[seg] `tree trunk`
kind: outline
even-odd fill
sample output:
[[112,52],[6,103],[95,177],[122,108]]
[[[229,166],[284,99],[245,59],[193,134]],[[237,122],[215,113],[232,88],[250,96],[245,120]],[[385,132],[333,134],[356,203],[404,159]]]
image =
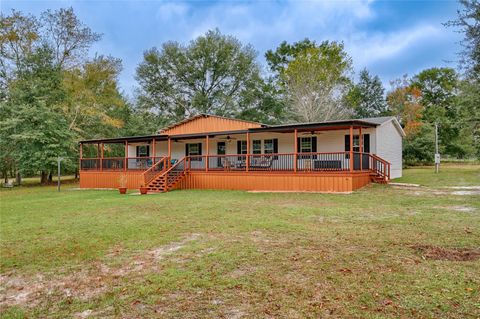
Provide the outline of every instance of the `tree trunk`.
[[79,178],[79,171],[77,167],[75,170],[75,180],[78,180]]
[[41,179],[40,181],[42,185],[46,185],[48,181],[48,175],[46,171],[42,171],[41,174]]
[[5,170],[3,170],[3,175],[5,184],[9,183],[8,182],[8,172],[5,168]]
[[53,176],[52,171],[50,171],[48,177],[48,183],[51,184],[53,183]]
[[19,187],[20,186],[22,181],[21,174],[19,171],[17,171],[16,176],[16,183]]

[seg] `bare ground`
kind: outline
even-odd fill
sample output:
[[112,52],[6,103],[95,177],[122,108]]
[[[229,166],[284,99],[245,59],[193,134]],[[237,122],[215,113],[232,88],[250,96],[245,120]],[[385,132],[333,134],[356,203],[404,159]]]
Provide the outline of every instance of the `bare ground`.
[[[4,308],[12,306],[35,307],[41,300],[45,300],[47,296],[62,295],[68,298],[77,298],[83,300],[88,300],[104,293],[107,289],[116,285],[116,281],[125,276],[132,273],[138,274],[158,270],[158,262],[168,255],[170,255],[181,249],[189,242],[199,239],[200,234],[193,234],[180,241],[146,251],[139,254],[122,264],[117,266],[109,266],[100,262],[95,262],[90,265],[88,269],[83,269],[68,275],[48,274],[38,274],[29,277],[19,276],[12,272],[4,274],[0,274],[0,310]],[[119,249],[117,247],[110,255],[118,254]],[[91,315],[86,313],[79,314],[80,317]]]

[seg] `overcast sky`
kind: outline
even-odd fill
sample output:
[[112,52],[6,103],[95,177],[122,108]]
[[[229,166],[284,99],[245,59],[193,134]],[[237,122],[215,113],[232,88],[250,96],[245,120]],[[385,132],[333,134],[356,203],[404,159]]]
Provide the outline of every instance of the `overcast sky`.
[[423,69],[435,66],[455,66],[456,53],[459,49],[460,34],[443,26],[442,23],[455,18],[459,4],[454,1],[246,1],[190,1],[186,2],[162,1],[8,1],[0,0],[1,12],[6,13],[13,9],[36,15],[47,9],[56,9],[62,7],[73,7],[79,18],[96,32],[103,34],[103,39],[92,47],[91,56],[96,53],[115,56],[122,59],[124,68],[120,78],[121,88],[130,94],[135,86],[135,68],[141,61],[144,50],[155,46],[160,47],[163,42],[173,40],[186,43],[210,29],[219,28],[222,33],[233,35],[243,42],[252,44],[258,52],[258,61],[265,67],[264,52],[276,48],[283,40],[294,42],[308,37],[319,42],[326,40],[343,41],[348,53],[353,59],[356,74],[365,67],[373,73],[379,75],[388,88],[389,81],[407,73],[412,75]]

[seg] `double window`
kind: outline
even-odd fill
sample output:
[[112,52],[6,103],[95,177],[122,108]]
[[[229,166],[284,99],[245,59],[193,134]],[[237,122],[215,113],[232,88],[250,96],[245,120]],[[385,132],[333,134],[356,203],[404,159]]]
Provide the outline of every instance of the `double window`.
[[[263,154],[271,154],[278,153],[278,139],[267,139],[263,140]],[[262,140],[254,140],[253,139],[251,148],[252,150],[252,154],[262,154]],[[237,154],[247,154],[247,141],[245,140],[241,140],[237,141]]]

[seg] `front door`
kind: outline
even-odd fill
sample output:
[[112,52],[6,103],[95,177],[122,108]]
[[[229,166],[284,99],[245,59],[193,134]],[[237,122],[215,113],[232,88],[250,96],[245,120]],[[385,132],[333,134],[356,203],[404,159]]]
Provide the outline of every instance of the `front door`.
[[[226,153],[226,143],[224,142],[217,142],[217,155],[225,155]],[[222,159],[221,157],[217,157],[217,165],[218,167],[222,167]]]

